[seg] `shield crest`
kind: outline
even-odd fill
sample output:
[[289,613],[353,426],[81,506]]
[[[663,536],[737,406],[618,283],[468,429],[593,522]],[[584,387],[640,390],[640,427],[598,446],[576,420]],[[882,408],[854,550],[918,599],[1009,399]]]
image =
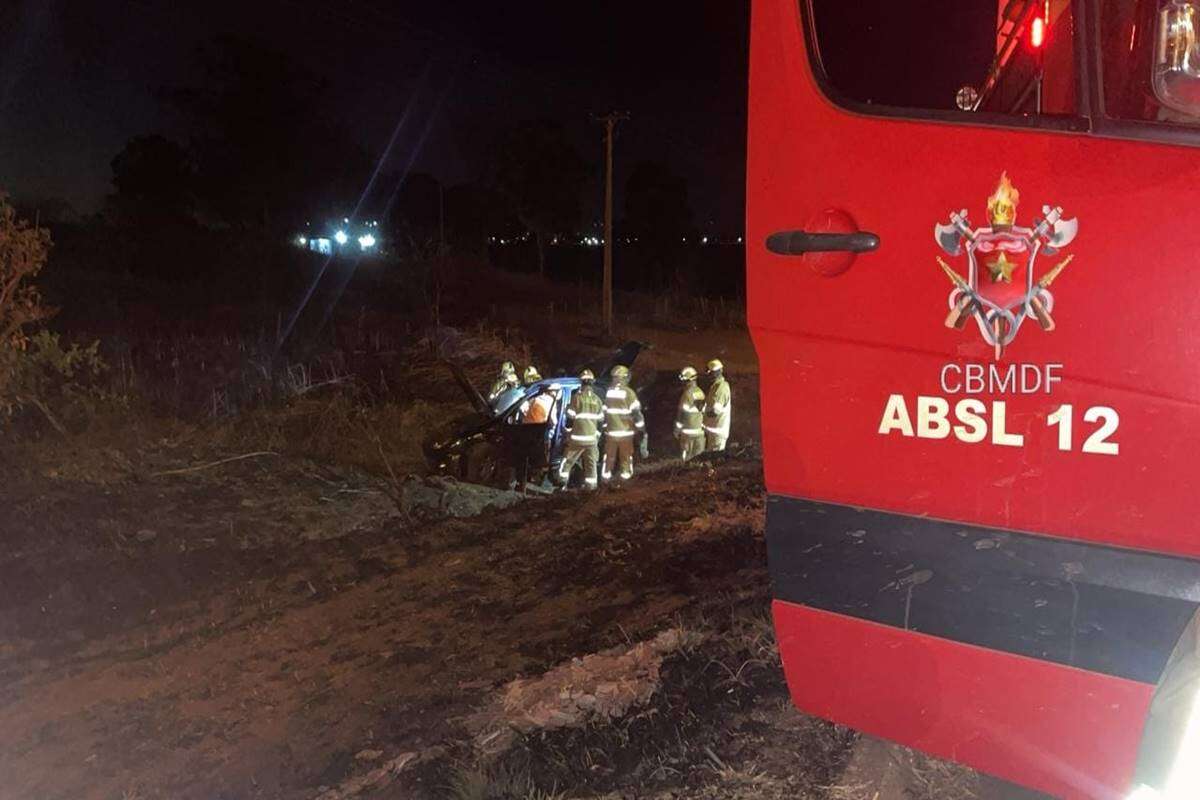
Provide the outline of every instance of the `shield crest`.
[[974,318],[983,339],[995,347],[995,357],[999,360],[1005,347],[1014,340],[1025,318],[1033,317],[1045,331],[1054,330],[1052,315],[1054,299],[1048,287],[1069,262],[1071,256],[1039,277],[1034,266],[1040,252],[1055,253],[1073,240],[1078,226],[1074,219],[1062,219],[1062,208],[1043,206],[1042,216],[1029,227],[1015,225],[1019,194],[1003,173],[999,185],[986,204],[989,226],[972,229],[967,219],[967,209],[951,214],[949,223],[935,225],[934,236],[941,249],[950,256],[959,256],[966,250],[968,274],[964,280],[957,271],[939,258],[938,262],[954,286],[948,298],[950,312],[946,319],[946,326],[961,330],[969,318]]
[[1002,308],[1011,309],[1022,302],[1030,287],[1036,250],[1030,248],[1026,239],[1010,231],[997,232],[986,228],[967,247],[969,262],[969,282],[978,295]]

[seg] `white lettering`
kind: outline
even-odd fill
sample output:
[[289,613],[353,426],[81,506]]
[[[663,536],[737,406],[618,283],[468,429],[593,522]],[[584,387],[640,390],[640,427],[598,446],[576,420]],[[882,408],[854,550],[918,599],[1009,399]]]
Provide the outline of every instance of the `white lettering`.
[[931,396],[917,396],[917,437],[922,438],[940,439],[948,437],[950,433],[950,425],[947,418],[949,413],[949,404],[944,398]]
[[1072,405],[1065,403],[1047,417],[1047,426],[1058,426],[1058,449],[1062,451],[1070,451],[1072,444]]
[[1017,381],[1015,365],[1008,365],[1003,373],[1005,377],[1001,378],[1001,371],[995,363],[989,366],[989,380],[992,392],[998,392],[1003,393],[1015,390]]
[[[1022,364],[1020,368],[1021,373],[1020,390],[1021,394],[1030,394],[1035,393],[1039,390],[1042,380],[1042,370],[1040,366],[1032,364]],[[1030,376],[1032,370],[1032,379]]]
[[[1026,439],[1024,431],[1009,430],[1007,401],[996,399],[990,401],[990,421],[987,401],[974,397],[963,397],[955,401],[939,396],[917,395],[914,399],[915,407],[911,411],[903,394],[890,394],[877,431],[883,436],[897,431],[901,436],[928,439],[946,439],[951,436],[963,443],[974,444],[988,440],[995,445],[1005,447],[1025,447]],[[1092,406],[1083,413],[1083,422],[1100,424],[1085,440],[1081,452],[1088,454],[1119,455],[1120,444],[1110,440],[1119,427],[1119,415],[1115,409],[1105,406]],[[1055,430],[1057,450],[1070,453],[1074,447],[1074,406],[1062,403],[1044,417],[1046,426]],[[1042,377],[1032,380],[1023,376],[1029,373],[1018,365],[1015,369],[996,373],[995,378],[1006,383],[1018,380],[1025,386],[1019,393],[1041,392]],[[957,382],[960,372],[966,381],[972,380],[969,364],[961,368],[948,366],[943,369],[941,381],[946,389]],[[1018,418],[1029,424],[1017,426],[1029,428],[1034,417],[1028,414]],[[1047,379],[1054,376],[1047,371]]]
[[983,441],[987,435],[987,423],[980,415],[985,413],[985,407],[982,401],[972,398],[959,400],[955,407],[955,416],[963,424],[955,425],[954,430],[955,436],[961,441],[968,443],[977,443]]
[[1019,447],[1024,445],[1024,439],[1023,434],[1006,432],[1006,405],[1004,401],[993,401],[993,410],[992,444]]
[[1090,422],[1103,421],[1102,426],[1089,436],[1082,447],[1084,453],[1119,455],[1119,443],[1106,441],[1108,437],[1115,432],[1119,424],[1119,416],[1115,410],[1109,407],[1097,406],[1088,409],[1084,414],[1084,422]]
[[943,365],[939,373],[939,384],[944,394],[957,394],[978,395],[987,393],[1002,394],[1006,393],[1019,394],[1051,393],[1053,384],[1062,382],[1061,372],[1063,365],[1059,363],[1041,364],[1024,363],[1001,365],[997,364],[949,363]]
[[914,433],[903,394],[891,394],[888,399],[878,431],[880,434],[887,435],[893,430],[898,430],[903,436],[912,437]]
[[983,378],[984,370],[983,366],[979,364],[967,364],[965,370],[966,374],[965,391],[968,394],[981,394],[984,390],[984,382]]
[[[961,377],[962,370],[959,365],[950,363],[943,366],[940,375],[940,384],[943,392],[950,394],[955,394],[962,390]],[[960,377],[959,381],[951,388],[947,381],[947,372],[952,371],[956,371]]]
[[1046,373],[1046,385],[1045,390],[1047,394],[1051,394],[1051,387],[1053,383],[1062,381],[1061,375],[1056,375],[1055,372],[1060,371],[1063,366],[1061,363],[1051,363],[1046,365],[1045,369]]

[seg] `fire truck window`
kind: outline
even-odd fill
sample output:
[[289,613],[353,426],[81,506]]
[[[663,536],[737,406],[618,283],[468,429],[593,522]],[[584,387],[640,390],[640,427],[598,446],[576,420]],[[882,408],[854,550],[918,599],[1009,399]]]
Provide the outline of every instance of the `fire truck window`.
[[1200,118],[1164,107],[1156,99],[1151,82],[1155,52],[1158,0],[1100,0],[1101,40],[1105,111],[1107,116],[1118,119],[1194,125],[1200,125]]
[[919,5],[871,0],[849,3],[839,0],[810,0],[818,51],[828,81],[839,96],[863,104],[916,109],[989,111],[1019,115],[1075,113],[1073,26],[1069,0],[1000,0],[999,4],[950,0],[930,0]]

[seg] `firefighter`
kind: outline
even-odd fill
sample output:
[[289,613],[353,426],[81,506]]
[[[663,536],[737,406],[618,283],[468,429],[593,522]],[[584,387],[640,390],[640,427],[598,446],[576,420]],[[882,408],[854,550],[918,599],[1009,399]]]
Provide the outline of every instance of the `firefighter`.
[[499,377],[492,385],[487,398],[489,402],[493,401],[500,395],[506,391],[516,386],[518,382],[515,366],[511,361],[506,361],[501,364]]
[[703,418],[703,426],[705,433],[705,450],[710,451],[721,451],[725,449],[730,430],[731,412],[731,390],[723,375],[723,363],[718,359],[713,359],[707,363],[707,374],[712,380],[704,403]]
[[684,387],[678,404],[675,425],[675,435],[680,447],[682,460],[687,461],[703,452],[705,444],[705,432],[702,426],[703,408],[705,401],[705,393],[697,385],[698,370],[688,365],[679,374],[679,379]]
[[565,426],[569,436],[562,458],[559,470],[560,483],[566,488],[574,465],[582,459],[585,487],[590,490],[597,489],[597,469],[599,458],[598,444],[600,427],[604,419],[604,403],[594,391],[594,373],[586,368],[580,374],[581,387],[573,395],[566,411],[567,419]]
[[605,482],[610,481],[615,470],[622,481],[632,477],[633,469],[634,435],[645,432],[645,423],[640,403],[635,392],[628,384],[630,372],[627,366],[618,365],[612,368],[611,381],[604,398],[605,432],[605,450],[601,477]]
[[[523,403],[521,409],[523,423],[532,424],[543,424],[551,421],[551,412],[555,399],[554,395],[548,390],[543,390],[539,394]],[[535,366],[530,365],[524,372],[524,386],[530,387],[543,379]]]

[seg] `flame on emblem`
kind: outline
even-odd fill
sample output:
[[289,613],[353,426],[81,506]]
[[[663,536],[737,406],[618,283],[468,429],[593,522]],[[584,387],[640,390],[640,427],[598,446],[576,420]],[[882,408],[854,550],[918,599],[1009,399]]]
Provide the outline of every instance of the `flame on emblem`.
[[1010,226],[1015,222],[1017,205],[1021,195],[1008,178],[1006,172],[1002,172],[998,185],[994,193],[987,199],[987,216],[993,226]]

